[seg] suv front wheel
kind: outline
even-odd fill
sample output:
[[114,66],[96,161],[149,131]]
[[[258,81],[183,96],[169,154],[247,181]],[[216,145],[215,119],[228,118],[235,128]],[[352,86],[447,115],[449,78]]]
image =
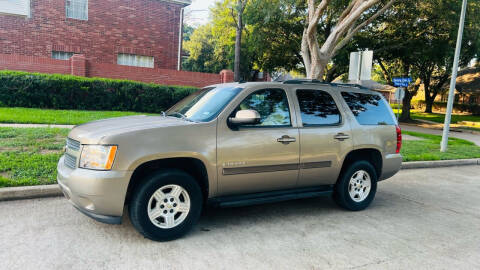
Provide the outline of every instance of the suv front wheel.
[[367,161],[357,161],[353,163],[342,172],[335,187],[334,198],[337,204],[346,209],[354,211],[362,210],[369,206],[375,196],[377,185],[377,175],[373,166]]
[[150,239],[158,241],[166,241],[175,239],[180,237],[189,231],[199,218],[201,212],[203,199],[201,190],[197,182],[191,175],[179,170],[163,170],[154,173],[144,179],[144,181],[135,190],[129,205],[130,220],[134,226],[141,234]]

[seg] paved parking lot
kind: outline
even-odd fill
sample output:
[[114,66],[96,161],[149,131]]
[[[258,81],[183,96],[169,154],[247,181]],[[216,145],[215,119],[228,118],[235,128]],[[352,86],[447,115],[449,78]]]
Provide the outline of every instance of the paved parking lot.
[[327,268],[350,269],[469,269],[480,268],[480,166],[433,169],[404,170],[392,179],[381,183],[375,200],[369,209],[361,212],[348,212],[340,209],[328,198],[302,200],[251,207],[228,209],[209,209],[202,217],[197,227],[183,239],[165,243],[158,243],[142,238],[133,228],[126,217],[123,225],[105,225],[92,220],[79,213],[62,198],[0,202],[0,269],[208,269],[323,269]]

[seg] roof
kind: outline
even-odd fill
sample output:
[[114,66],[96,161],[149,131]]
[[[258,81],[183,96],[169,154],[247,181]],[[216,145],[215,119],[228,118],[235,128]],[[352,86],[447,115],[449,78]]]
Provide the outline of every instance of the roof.
[[464,93],[471,93],[480,94],[480,67],[476,67],[478,68],[467,68],[462,70],[458,72],[458,75],[456,81],[456,89],[461,92]]
[[176,4],[178,4],[186,6],[190,5],[192,1],[190,0],[159,0],[161,1],[168,2]]
[[304,89],[310,89],[315,86],[318,85],[335,88],[341,88],[345,91],[351,90],[360,91],[367,93],[375,93],[369,89],[360,85],[342,83],[344,84],[334,83],[330,83],[322,82],[317,80],[303,79],[296,79],[292,80],[288,80],[280,82],[279,81],[267,82],[235,82],[223,83],[206,86],[207,87],[219,87],[223,86],[240,87],[242,88],[254,86],[263,85],[271,87],[280,87],[283,85],[300,85],[309,86]]

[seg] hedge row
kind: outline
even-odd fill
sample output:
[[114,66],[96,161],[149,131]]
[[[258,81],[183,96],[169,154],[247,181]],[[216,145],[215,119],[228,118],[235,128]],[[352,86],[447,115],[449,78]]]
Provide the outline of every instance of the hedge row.
[[187,95],[197,90],[195,87],[169,86],[131,81],[100,78],[89,78],[67,75],[31,73],[14,71],[0,71],[0,106],[58,109],[103,110],[130,111],[158,113],[165,110]]

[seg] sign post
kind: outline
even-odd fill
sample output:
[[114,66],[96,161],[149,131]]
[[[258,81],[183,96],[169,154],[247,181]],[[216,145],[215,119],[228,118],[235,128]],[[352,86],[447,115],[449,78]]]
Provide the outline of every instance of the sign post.
[[397,122],[399,118],[400,104],[403,100],[405,95],[405,90],[404,88],[408,87],[409,83],[413,80],[409,77],[403,77],[399,78],[393,78],[393,80],[392,80],[395,87],[398,87],[396,91],[395,92],[395,98],[397,101]]
[[358,83],[362,80],[371,80],[371,72],[373,60],[373,51],[368,51],[351,52],[350,54],[349,73],[348,77],[349,81],[354,81]]
[[395,91],[395,98],[397,101],[397,122],[399,118],[400,106],[400,105],[403,100],[405,93],[405,92],[404,88],[400,87]]

